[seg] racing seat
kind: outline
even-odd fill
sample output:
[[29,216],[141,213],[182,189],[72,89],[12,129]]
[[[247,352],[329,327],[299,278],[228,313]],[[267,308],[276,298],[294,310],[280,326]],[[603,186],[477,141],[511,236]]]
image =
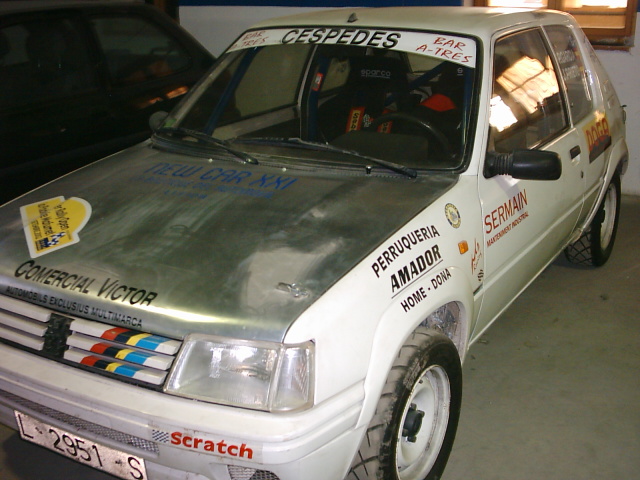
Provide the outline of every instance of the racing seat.
[[437,81],[432,84],[432,94],[412,109],[411,114],[433,125],[447,138],[452,145],[456,145],[460,138],[465,81],[464,70],[454,63],[444,62]]
[[[396,58],[377,56],[367,56],[365,57],[351,57],[350,62],[350,73],[344,91],[321,106],[319,114],[320,125],[325,138],[329,141],[340,135],[349,132],[368,128],[379,117],[385,113],[404,109],[408,98],[407,68],[401,60]],[[388,124],[379,125],[377,130],[381,132],[389,132],[392,126]]]

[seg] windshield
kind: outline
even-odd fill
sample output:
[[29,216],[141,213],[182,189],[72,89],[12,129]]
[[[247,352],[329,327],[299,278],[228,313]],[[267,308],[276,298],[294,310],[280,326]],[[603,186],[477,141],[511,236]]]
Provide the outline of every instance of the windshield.
[[206,134],[244,151],[303,162],[318,161],[352,165],[363,159],[377,159],[411,169],[456,170],[464,163],[465,147],[469,142],[475,84],[476,44],[473,39],[439,33],[315,27],[309,28],[260,30],[247,32],[222,56],[215,70],[165,123],[165,127],[177,128]]

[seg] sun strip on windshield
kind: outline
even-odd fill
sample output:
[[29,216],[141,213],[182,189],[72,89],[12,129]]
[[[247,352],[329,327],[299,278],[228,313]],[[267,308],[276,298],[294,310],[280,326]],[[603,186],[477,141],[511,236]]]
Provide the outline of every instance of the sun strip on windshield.
[[449,61],[475,69],[476,59],[476,42],[470,38],[441,33],[422,32],[365,28],[329,27],[299,27],[297,28],[255,30],[246,32],[229,48],[228,52],[270,45],[277,45],[298,43],[311,44],[346,45],[401,51],[418,54]]

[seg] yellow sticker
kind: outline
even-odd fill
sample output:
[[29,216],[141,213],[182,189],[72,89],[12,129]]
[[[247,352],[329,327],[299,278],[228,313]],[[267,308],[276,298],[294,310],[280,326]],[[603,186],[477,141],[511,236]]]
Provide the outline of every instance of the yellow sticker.
[[78,232],[85,226],[91,214],[91,205],[83,199],[72,197],[66,200],[62,195],[46,200],[24,206],[20,209],[26,238],[31,258],[35,258],[51,252],[74,244],[79,242]]
[[593,120],[587,125],[583,129],[589,148],[589,159],[590,163],[594,161],[599,156],[608,148],[611,146],[612,140],[611,134],[606,114],[598,112]]

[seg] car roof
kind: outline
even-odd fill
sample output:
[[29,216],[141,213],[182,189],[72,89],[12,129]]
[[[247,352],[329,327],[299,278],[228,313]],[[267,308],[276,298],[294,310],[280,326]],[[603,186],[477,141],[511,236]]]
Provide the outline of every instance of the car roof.
[[[468,34],[484,39],[489,39],[496,32],[507,29],[516,25],[561,24],[574,23],[571,16],[562,12],[548,10],[484,7],[386,7],[382,8],[347,8],[328,10],[271,19],[258,24],[253,27],[258,28],[323,25],[353,28],[381,27],[386,28],[429,30]],[[351,16],[355,15],[356,20]]]
[[85,0],[28,0],[17,1],[0,1],[0,14],[3,15],[11,13],[20,13],[27,12],[46,11],[73,8],[103,7],[112,8],[116,8],[124,6],[131,7],[131,6],[144,8],[145,4],[140,1],[133,1]]

